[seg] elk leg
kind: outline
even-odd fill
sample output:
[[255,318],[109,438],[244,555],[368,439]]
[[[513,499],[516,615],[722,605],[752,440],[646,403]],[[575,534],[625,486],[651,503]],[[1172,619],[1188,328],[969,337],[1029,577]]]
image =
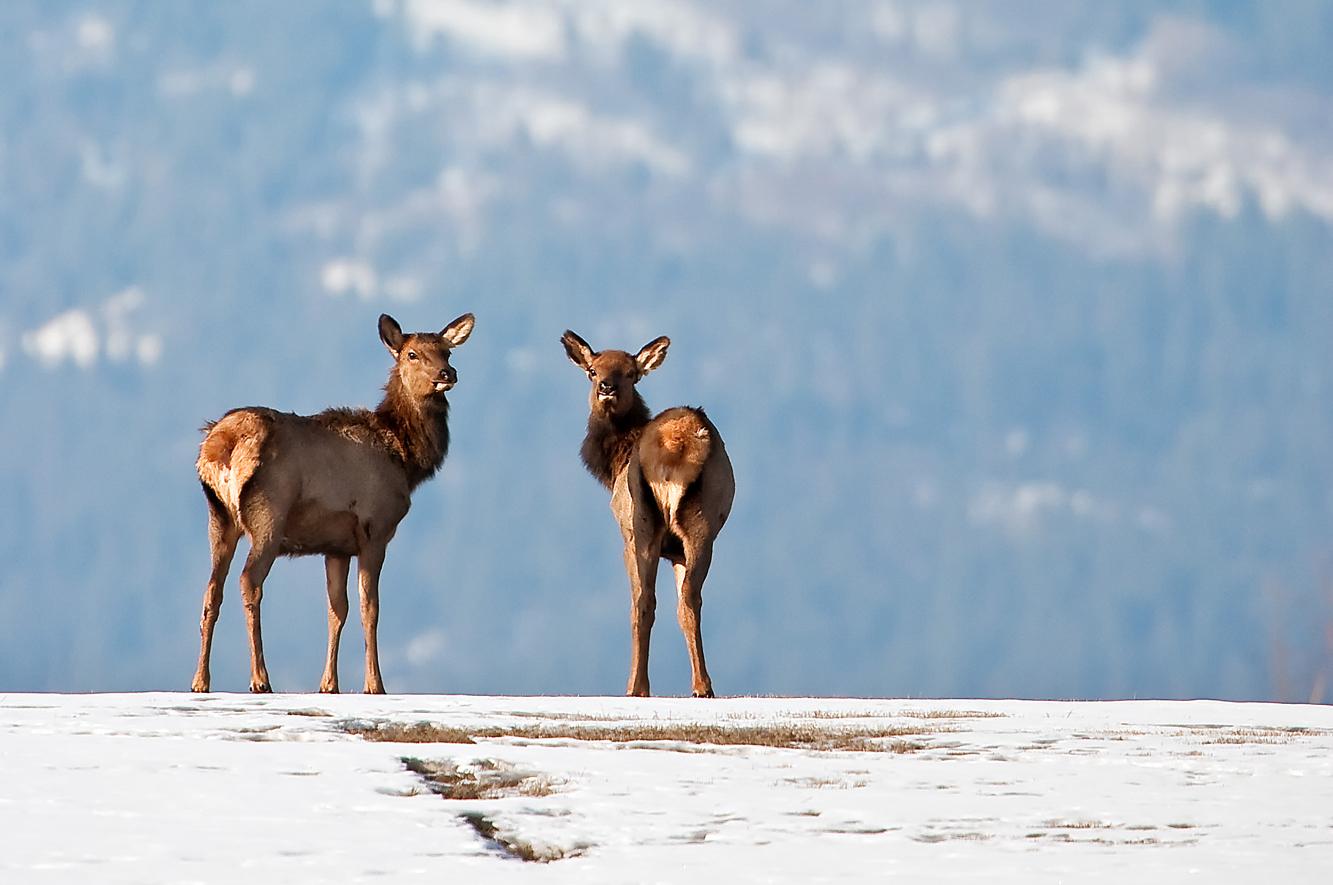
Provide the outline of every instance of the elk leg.
[[379,578],[385,554],[383,546],[368,548],[364,544],[358,556],[358,585],[366,654],[364,692],[370,694],[384,694],[385,690],[380,670],[377,646],[377,629],[379,610]]
[[649,545],[636,537],[627,539],[624,555],[631,591],[631,627],[632,647],[630,675],[627,688],[628,696],[646,697],[650,695],[648,665],[651,631],[655,620],[656,598],[655,586],[658,563],[658,552]]
[[240,577],[241,593],[246,616],[251,655],[251,672],[250,691],[254,693],[268,693],[272,690],[263,655],[260,609],[263,595],[263,585],[276,557],[278,546],[275,536],[262,537],[252,536],[252,547]]
[[229,517],[210,506],[209,511],[209,537],[211,557],[211,572],[204,594],[200,628],[201,642],[199,659],[191,690],[195,692],[209,692],[211,683],[210,669],[211,647],[215,625],[219,614],[223,596],[223,589],[240,535],[240,530]]
[[320,688],[323,693],[339,693],[338,666],[338,653],[341,634],[348,614],[348,590],[347,585],[350,568],[350,557],[342,555],[329,555],[325,557],[327,591],[329,604],[328,617],[328,644],[326,665]]
[[637,464],[632,463],[614,486],[611,505],[620,525],[624,542],[624,559],[631,591],[631,670],[627,688],[627,695],[645,697],[650,695],[648,663],[651,630],[655,619],[656,600],[655,585],[664,528],[656,514],[655,504],[650,504],[651,497],[638,472]]
[[708,674],[705,661],[701,628],[702,588],[711,564],[712,550],[711,542],[696,547],[687,541],[684,562],[672,562],[678,590],[678,619],[687,646],[692,668],[692,696],[710,698],[714,696],[711,680]]

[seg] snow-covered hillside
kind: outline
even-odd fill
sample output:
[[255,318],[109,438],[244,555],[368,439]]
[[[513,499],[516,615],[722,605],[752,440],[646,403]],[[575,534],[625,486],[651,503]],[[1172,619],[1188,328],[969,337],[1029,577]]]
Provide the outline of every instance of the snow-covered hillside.
[[[0,880],[8,882],[341,882],[370,880],[636,882],[883,880],[924,881],[1167,881],[1316,882],[1333,867],[1333,708],[1192,702],[1058,702],[748,698],[721,700],[574,698],[0,694]],[[449,742],[403,743],[366,736],[439,738]]]

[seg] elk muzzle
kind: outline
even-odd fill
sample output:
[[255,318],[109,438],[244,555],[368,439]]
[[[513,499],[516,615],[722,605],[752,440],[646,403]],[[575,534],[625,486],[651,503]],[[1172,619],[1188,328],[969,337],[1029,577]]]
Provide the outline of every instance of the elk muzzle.
[[451,366],[440,369],[434,382],[434,392],[439,393],[445,392],[451,389],[457,383],[457,373]]

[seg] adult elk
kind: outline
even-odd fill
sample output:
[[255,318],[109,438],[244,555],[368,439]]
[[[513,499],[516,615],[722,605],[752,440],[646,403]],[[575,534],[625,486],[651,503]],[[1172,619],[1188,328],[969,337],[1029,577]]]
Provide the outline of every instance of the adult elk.
[[252,545],[240,577],[251,654],[250,692],[272,691],[263,656],[260,613],[264,582],[277,555],[324,555],[329,605],[327,660],[320,691],[338,692],[338,645],[348,609],[347,585],[351,556],[357,556],[359,593],[366,652],[364,689],[368,693],[384,693],[377,648],[379,578],[387,545],[409,509],[411,492],[440,468],[449,447],[448,404],[445,394],[458,380],[449,352],[466,341],[474,326],[473,314],[463,314],[438,333],[405,334],[389,315],[379,316],[379,336],[396,361],[376,410],[333,408],[309,417],[258,407],[235,409],[205,427],[196,468],[207,500],[212,567],[203,598],[200,657],[191,690],[204,693],[210,689],[210,650],[227,574],[242,532]]
[[634,385],[664,361],[670,342],[665,336],[655,339],[633,356],[619,349],[596,352],[579,335],[567,330],[561,340],[571,361],[586,372],[592,383],[587,433],[582,446],[582,458],[589,472],[611,491],[611,509],[621,529],[632,598],[631,619],[632,653],[627,695],[649,696],[648,655],[656,604],[655,584],[659,558],[671,561],[678,590],[678,618],[691,658],[693,695],[713,698],[713,687],[705,665],[700,624],[703,585],[711,563],[714,540],[729,515],[734,496],[734,474],[722,438],[702,408],[673,407],[653,417]]

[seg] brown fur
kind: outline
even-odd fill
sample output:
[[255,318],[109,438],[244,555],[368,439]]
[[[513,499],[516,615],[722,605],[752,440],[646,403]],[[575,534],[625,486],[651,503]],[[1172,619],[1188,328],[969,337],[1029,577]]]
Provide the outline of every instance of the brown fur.
[[347,612],[347,585],[351,557],[357,557],[361,612],[366,638],[366,692],[384,692],[377,654],[378,582],[386,547],[409,508],[411,492],[438,470],[448,450],[448,403],[444,395],[458,377],[449,362],[450,350],[466,341],[475,320],[467,313],[439,332],[404,335],[392,317],[380,316],[381,338],[396,360],[381,403],[375,410],[334,408],[309,417],[258,407],[239,408],[206,425],[196,468],[208,501],[212,570],[204,597],[199,661],[192,690],[209,691],[211,642],[227,574],[241,533],[249,537],[252,546],[240,579],[251,649],[251,692],[271,691],[263,656],[260,620],[263,582],[277,555],[324,555],[329,603],[329,645],[321,691],[338,692],[337,659],[340,636]]
[[628,694],[648,696],[648,647],[656,609],[655,580],[659,559],[671,561],[678,589],[678,617],[691,658],[693,695],[713,697],[713,687],[705,665],[700,624],[703,583],[710,567],[714,540],[728,517],[734,496],[734,475],[721,436],[701,408],[671,408],[653,418],[634,385],[663,362],[670,342],[664,337],[652,341],[634,356],[619,350],[596,352],[580,337],[567,330],[562,340],[570,359],[587,373],[592,383],[588,429],[581,452],[586,467],[612,494],[611,506],[625,540],[625,561],[631,587],[632,658]]
[[661,412],[645,429],[638,446],[639,459],[643,475],[668,526],[673,525],[682,496],[699,475],[712,450],[712,435],[701,412],[684,407]]

